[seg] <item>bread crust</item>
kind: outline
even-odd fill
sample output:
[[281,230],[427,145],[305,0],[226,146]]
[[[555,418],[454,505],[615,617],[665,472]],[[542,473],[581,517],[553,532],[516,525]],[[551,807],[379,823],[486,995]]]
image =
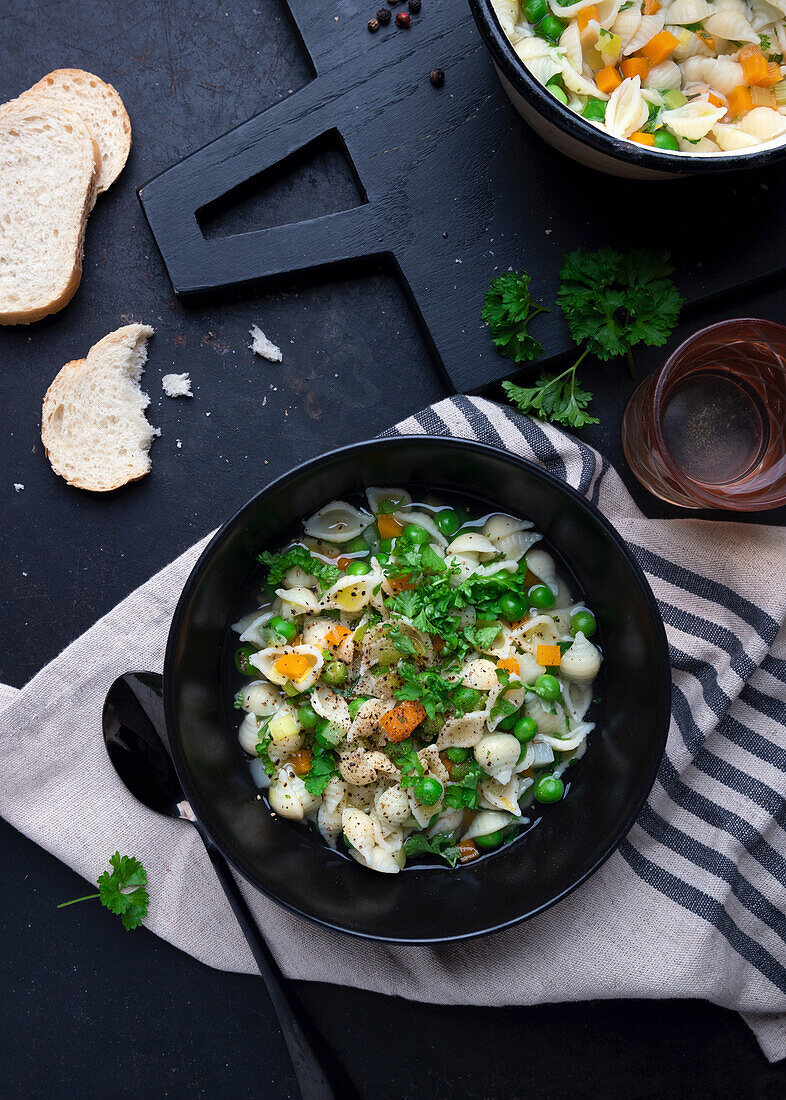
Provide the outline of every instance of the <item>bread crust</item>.
[[94,204],[100,163],[100,151],[92,134],[80,115],[58,104],[50,98],[29,97],[23,103],[21,98],[0,106],[0,141],[2,141],[2,127],[13,125],[15,115],[22,123],[25,117],[44,116],[56,118],[61,124],[66,123],[83,138],[90,142],[93,159],[90,177],[86,180],[78,217],[79,227],[76,240],[71,275],[62,290],[55,298],[31,307],[20,309],[0,306],[0,325],[29,324],[61,310],[73,297],[81,282],[86,223]]

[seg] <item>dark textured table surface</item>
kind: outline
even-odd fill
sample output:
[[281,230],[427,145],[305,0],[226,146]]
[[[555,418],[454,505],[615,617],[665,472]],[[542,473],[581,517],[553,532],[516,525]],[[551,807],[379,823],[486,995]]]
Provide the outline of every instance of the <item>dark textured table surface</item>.
[[[83,284],[69,308],[34,327],[0,330],[2,641],[0,680],[20,686],[48,659],[159,567],[220,522],[265,480],[324,448],[369,436],[444,394],[392,272],[373,269],[188,309],[175,302],[135,196],[135,189],[174,160],[304,84],[311,72],[280,3],[220,4],[206,0],[31,1],[0,7],[0,101],[11,98],[55,67],[83,67],[116,84],[132,118],[135,142],[126,170],[89,219]],[[5,873],[0,931],[2,1094],[12,1096],[296,1096],[288,1061],[260,980],[212,971],[141,929],[130,936],[110,914],[89,904],[57,913],[55,903],[83,892],[83,880],[4,824],[0,824],[0,858]],[[619,1097],[783,1095],[786,1074],[765,1062],[748,1030],[734,1014],[699,1002],[645,1002],[488,1009],[424,1006],[333,987],[302,984],[303,997],[369,1097],[560,1097],[601,1093]],[[105,498],[77,493],[51,474],[38,435],[42,395],[57,370],[109,331],[132,319],[155,326],[145,384],[152,396],[150,419],[163,430],[153,449],[153,473],[142,482]],[[355,187],[339,160],[327,155],[234,217],[274,223],[338,208]],[[584,436],[620,466],[619,424],[631,384],[615,364],[586,368],[602,424]],[[783,319],[783,281],[719,302],[686,322],[677,337],[705,321],[743,314]],[[251,356],[247,331],[254,322],[283,347],[284,362],[273,366]],[[195,383],[194,401],[172,401],[161,396],[160,375],[186,369]],[[335,34],[358,35],[373,12],[339,0]],[[641,507],[651,515],[675,515],[626,479]],[[640,357],[642,371],[658,365],[658,354]]]

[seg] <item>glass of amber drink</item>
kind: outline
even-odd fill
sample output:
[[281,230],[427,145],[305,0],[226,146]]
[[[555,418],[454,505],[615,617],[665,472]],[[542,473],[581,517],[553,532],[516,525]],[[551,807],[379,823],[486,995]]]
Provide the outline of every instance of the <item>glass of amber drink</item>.
[[652,373],[634,392],[623,416],[622,439],[625,456],[635,477],[653,494],[676,506],[741,511],[772,509],[786,503],[786,327],[767,320],[737,319],[714,324],[692,335],[671,356],[660,370]]

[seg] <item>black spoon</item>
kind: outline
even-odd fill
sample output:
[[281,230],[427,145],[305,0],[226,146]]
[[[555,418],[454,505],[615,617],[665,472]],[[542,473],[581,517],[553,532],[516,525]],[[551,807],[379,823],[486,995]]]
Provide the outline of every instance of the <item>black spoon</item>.
[[135,798],[155,812],[189,821],[199,832],[220,882],[253,954],[277,1015],[302,1096],[306,1100],[356,1100],[358,1093],[294,995],[270,952],[224,857],[206,834],[186,799],[169,752],[163,709],[162,678],[157,673],[126,673],[115,681],[107,694],[103,712],[103,734],[109,757],[120,778]]

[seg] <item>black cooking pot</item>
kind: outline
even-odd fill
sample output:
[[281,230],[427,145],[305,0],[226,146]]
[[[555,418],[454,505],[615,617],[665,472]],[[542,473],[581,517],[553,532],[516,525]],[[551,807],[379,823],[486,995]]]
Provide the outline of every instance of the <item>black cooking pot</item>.
[[[437,942],[482,934],[530,917],[566,895],[602,864],[631,827],[653,783],[664,748],[669,721],[670,673],[664,629],[646,580],[611,524],[581,496],[535,465],[481,444],[445,438],[405,437],[352,445],[300,466],[261,491],[221,528],[196,563],[176,608],[165,655],[164,694],[168,734],[177,772],[192,808],[219,849],[252,885],[293,911],[331,928],[374,939],[412,943]],[[605,655],[601,694],[593,715],[597,724],[584,759],[564,776],[570,781],[566,797],[556,805],[532,808],[533,826],[512,844],[456,871],[444,865],[414,866],[394,875],[375,873],[327,847],[313,829],[275,816],[256,790],[237,736],[238,712],[231,707],[237,678],[232,659],[238,641],[229,624],[253,606],[253,594],[261,579],[256,553],[281,546],[317,508],[332,499],[350,496],[369,486],[390,484],[461,495],[477,501],[481,512],[498,510],[533,519],[597,616]]]

